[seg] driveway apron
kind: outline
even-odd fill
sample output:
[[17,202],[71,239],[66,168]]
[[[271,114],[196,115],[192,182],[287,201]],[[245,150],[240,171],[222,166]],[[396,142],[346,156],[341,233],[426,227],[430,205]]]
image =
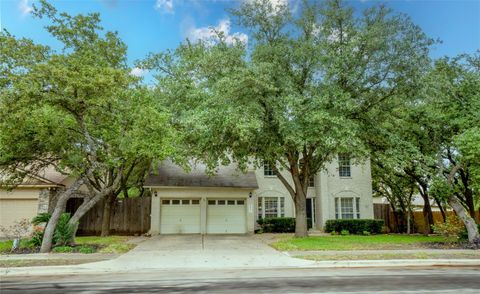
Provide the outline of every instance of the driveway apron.
[[152,237],[141,243],[133,250],[113,260],[84,265],[97,268],[114,269],[177,269],[181,268],[188,269],[196,268],[200,269],[217,268],[258,268],[311,266],[315,262],[292,258],[283,253],[276,251],[260,240],[251,236],[217,235],[161,235]]

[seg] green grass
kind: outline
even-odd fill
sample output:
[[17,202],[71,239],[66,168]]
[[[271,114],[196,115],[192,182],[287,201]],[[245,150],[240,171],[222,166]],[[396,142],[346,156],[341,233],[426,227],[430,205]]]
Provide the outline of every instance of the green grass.
[[125,236],[109,236],[105,237],[93,236],[87,236],[85,237],[76,237],[75,240],[76,244],[81,246],[88,245],[99,245],[103,247],[97,252],[102,253],[110,253],[119,254],[127,252],[137,246],[133,244],[127,244],[126,242],[131,239],[131,237]]
[[337,236],[320,236],[301,238],[296,238],[292,237],[269,244],[277,250],[286,251],[297,251],[320,250],[364,250],[387,249],[406,249],[423,248],[428,247],[428,243],[442,243],[449,244],[451,240],[447,240],[445,237],[439,236],[407,235],[381,235],[361,236],[357,235]]
[[340,260],[381,260],[404,259],[480,259],[480,253],[473,251],[469,253],[459,253],[447,251],[448,252],[434,253],[419,252],[411,253],[404,253],[400,252],[394,253],[363,254],[345,254],[323,255],[321,254],[297,255],[293,257],[297,258],[317,261]]
[[[89,245],[94,245],[91,247],[100,247],[98,253],[108,253],[119,254],[127,252],[135,247],[137,245],[125,243],[133,237],[125,236],[110,236],[106,237],[90,236],[85,237],[76,237],[75,240],[77,246],[82,246],[82,248],[89,248],[88,244]],[[7,241],[0,241],[0,254],[7,254],[11,253],[11,249],[13,241],[9,240]],[[28,240],[21,240],[20,245],[20,249],[32,248]],[[54,252],[58,252],[67,253],[68,249],[63,248],[51,250]],[[82,249],[81,253],[92,253],[91,250]]]
[[[0,241],[0,254],[7,254],[11,252],[11,249],[13,244],[13,240],[8,240],[4,241]],[[19,248],[22,249],[32,248],[31,243],[30,245],[29,240],[23,239],[20,242]]]

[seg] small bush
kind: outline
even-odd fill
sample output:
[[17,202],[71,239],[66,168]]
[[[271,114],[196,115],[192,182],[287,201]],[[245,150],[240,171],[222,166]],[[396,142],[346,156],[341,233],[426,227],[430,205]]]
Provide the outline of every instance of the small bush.
[[[73,237],[74,230],[74,226],[67,224],[70,220],[70,213],[63,213],[59,219],[53,235],[52,242],[55,245],[64,246],[68,244],[72,241]],[[39,225],[44,223],[48,223],[51,217],[51,213],[42,213],[33,218],[32,223],[35,225]],[[43,228],[41,229],[36,229],[32,237],[31,243],[36,246],[40,246],[43,240]]]
[[69,253],[73,252],[73,248],[69,246],[57,246],[52,249],[52,252],[59,253]]
[[461,234],[465,231],[466,231],[465,227],[462,221],[459,217],[455,216],[448,216],[445,222],[443,223],[437,223],[436,225],[432,225],[433,231],[436,233],[446,237],[453,237],[457,239],[460,238]]
[[41,246],[43,240],[43,236],[44,234],[43,229],[38,230],[36,229],[35,229],[29,241],[29,242],[32,246],[37,247]]
[[70,213],[63,213],[60,217],[58,221],[57,225],[55,229],[53,239],[53,243],[57,245],[64,246],[71,242],[74,236],[74,226],[69,224],[70,217]]
[[340,219],[336,220],[327,220],[325,228],[325,232],[340,232],[346,229],[351,234],[362,234],[366,231],[372,234],[377,234],[382,232],[382,228],[384,224],[384,220],[366,219]]
[[343,236],[350,235],[350,232],[347,230],[343,230],[339,233]]
[[89,254],[94,253],[96,252],[95,248],[88,246],[83,246],[78,249],[79,254],[80,253]]
[[[468,239],[468,233],[466,229],[465,227],[463,231],[459,233],[458,238],[461,241],[467,241]],[[480,224],[478,224],[478,229],[480,233]]]
[[362,234],[366,236],[368,236],[372,234],[368,231],[363,231]]
[[295,232],[295,218],[267,218],[265,219],[260,219],[256,222],[260,225],[262,231],[266,233],[288,233]]

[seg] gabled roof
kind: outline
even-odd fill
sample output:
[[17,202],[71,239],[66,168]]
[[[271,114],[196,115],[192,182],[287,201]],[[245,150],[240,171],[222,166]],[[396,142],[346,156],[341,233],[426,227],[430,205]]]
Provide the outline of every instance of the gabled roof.
[[240,188],[257,189],[258,185],[255,174],[251,171],[244,173],[238,170],[236,165],[232,164],[227,166],[220,166],[214,175],[210,175],[206,172],[208,168],[203,164],[196,164],[192,166],[191,171],[187,172],[177,165],[168,160],[166,160],[159,164],[155,172],[150,173],[145,182],[143,187],[221,187]]
[[[25,177],[21,183],[15,186],[16,187],[60,187],[65,186],[61,183],[67,176],[61,174],[56,171],[52,168],[52,169],[43,170],[38,174],[29,174]],[[3,177],[0,173],[0,185],[1,187]],[[22,171],[24,170],[19,170]]]

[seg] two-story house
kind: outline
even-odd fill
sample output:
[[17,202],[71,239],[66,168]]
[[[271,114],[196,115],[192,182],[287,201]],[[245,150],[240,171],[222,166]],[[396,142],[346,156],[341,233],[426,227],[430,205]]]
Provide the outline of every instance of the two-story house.
[[[267,164],[258,169],[252,169],[245,173],[238,171],[234,165],[219,167],[216,173],[212,175],[207,174],[205,166],[201,164],[194,165],[189,173],[169,161],[160,163],[157,170],[148,177],[144,186],[152,190],[151,222],[151,234],[235,234],[254,233],[258,218],[287,217],[295,217],[294,203],[289,193]],[[348,156],[342,155],[326,166],[325,170],[315,175],[310,181],[307,196],[307,214],[310,228],[321,230],[328,219],[344,219],[373,218],[372,190],[370,166],[370,161],[354,165]],[[285,178],[290,179],[289,173],[285,171]]]

